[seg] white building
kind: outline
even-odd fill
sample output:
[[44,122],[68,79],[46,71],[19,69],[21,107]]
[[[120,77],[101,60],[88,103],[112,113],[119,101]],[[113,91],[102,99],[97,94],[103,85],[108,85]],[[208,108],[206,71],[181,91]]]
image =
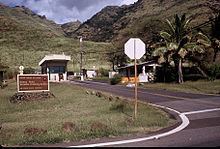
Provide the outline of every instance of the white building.
[[47,55],[39,62],[39,66],[41,66],[41,73],[44,74],[48,74],[49,76],[49,80],[53,82],[67,81],[67,64],[71,59],[71,57],[70,56],[62,55],[58,55],[52,54],[54,55]]

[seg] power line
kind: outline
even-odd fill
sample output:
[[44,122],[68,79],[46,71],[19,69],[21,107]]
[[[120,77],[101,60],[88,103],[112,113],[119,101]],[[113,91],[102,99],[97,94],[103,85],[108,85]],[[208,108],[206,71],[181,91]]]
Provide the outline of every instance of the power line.
[[215,21],[215,18],[214,18],[210,19],[210,20],[196,26],[191,29],[193,30],[206,26],[210,24],[214,21]]
[[120,50],[119,52],[119,50],[117,51],[110,52],[102,51],[104,52],[100,51],[93,51],[85,52],[85,54],[114,54],[124,52]]
[[[114,54],[121,53],[124,51],[120,50],[116,50],[118,51],[109,52],[103,51],[105,52],[97,51],[93,51],[85,52],[85,54]],[[214,20],[215,22],[215,18],[214,18],[210,19],[210,20],[198,25],[193,27],[192,29],[191,27],[191,30],[195,30],[208,25],[212,23]],[[46,31],[44,30],[38,29],[34,29],[20,30],[14,30],[10,29],[9,31]],[[50,37],[45,37],[48,38]]]

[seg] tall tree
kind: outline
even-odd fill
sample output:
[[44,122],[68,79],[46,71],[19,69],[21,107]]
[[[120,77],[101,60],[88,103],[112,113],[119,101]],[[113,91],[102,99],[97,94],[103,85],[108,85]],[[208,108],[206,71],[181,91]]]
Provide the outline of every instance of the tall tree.
[[215,62],[217,57],[217,55],[220,50],[220,11],[219,13],[215,15],[214,22],[212,24],[212,31],[211,35],[212,47],[214,49],[214,53],[213,62]]
[[119,67],[117,66],[123,66],[126,62],[126,57],[123,52],[110,52],[112,53],[107,53],[106,56],[108,61],[111,62],[112,66],[112,70],[115,71],[116,71],[115,66]]
[[[169,31],[167,32],[163,31],[159,33],[163,39],[165,43],[164,45],[160,47],[155,49],[153,56],[159,56],[159,63],[163,64],[165,68],[173,62],[176,69],[178,73],[178,78],[177,80],[180,84],[184,82],[183,77],[182,65],[184,60],[189,60],[188,58],[189,56],[193,57],[195,55],[200,55],[204,53],[206,48],[210,45],[210,41],[206,38],[206,36],[201,33],[200,33],[193,35],[191,31],[190,32],[189,24],[191,20],[186,18],[185,14],[180,17],[177,15],[175,15],[175,20],[172,24],[168,19],[167,23],[169,27]],[[200,69],[199,70],[206,76],[204,72]]]
[[211,46],[214,50],[214,53],[213,62],[215,62],[218,54],[219,51],[220,53],[220,1],[218,0],[210,0],[207,2],[207,6],[213,11],[213,17],[211,18],[212,24],[211,36],[210,38],[211,42]]
[[183,14],[180,18],[180,16],[176,14],[174,22],[172,22],[168,20],[166,22],[169,28],[169,30],[167,31],[163,31],[160,33],[161,37],[165,40],[166,46],[164,47],[162,47],[156,50],[155,51],[154,55],[158,54],[160,57],[160,61],[163,62],[161,61],[168,63],[171,59],[171,57],[175,65],[175,67],[178,73],[178,83],[180,83],[180,84],[184,82],[183,77],[182,66],[183,60],[185,56],[187,53],[186,49],[184,48],[187,43],[189,42],[190,38],[190,36],[188,36],[189,26],[191,19],[187,19],[185,14]]

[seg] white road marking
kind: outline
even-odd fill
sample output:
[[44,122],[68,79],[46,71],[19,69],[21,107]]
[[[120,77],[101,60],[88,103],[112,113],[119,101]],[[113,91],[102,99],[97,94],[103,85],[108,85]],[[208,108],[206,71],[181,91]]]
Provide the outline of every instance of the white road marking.
[[[109,146],[116,145],[120,145],[124,144],[133,143],[144,141],[156,139],[168,136],[179,132],[186,128],[190,123],[190,122],[186,115],[202,113],[208,112],[219,111],[220,109],[220,108],[212,109],[203,110],[199,111],[193,111],[189,112],[181,113],[179,111],[172,109],[168,107],[152,104],[150,104],[150,105],[162,108],[167,109],[171,111],[176,112],[178,114],[182,121],[182,124],[176,128],[167,132],[160,134],[148,137],[142,138],[138,138],[134,139],[126,140],[111,142],[102,143],[92,144],[85,145],[71,146],[68,147],[72,148],[81,148],[96,147]],[[162,96],[166,96],[168,97],[167,95],[164,95],[156,94],[154,95]],[[174,98],[172,97],[177,98],[179,97],[172,96],[168,96]],[[181,98],[184,99],[188,99],[186,98]]]
[[166,107],[153,104],[151,104],[151,105],[162,108],[168,109],[179,114],[180,117],[182,121],[182,124],[176,128],[167,132],[160,134],[148,137],[142,138],[133,139],[129,140],[124,140],[120,141],[110,142],[94,144],[83,145],[75,146],[68,146],[71,148],[81,148],[96,147],[109,146],[116,145],[120,145],[125,144],[138,142],[145,141],[149,140],[156,139],[168,136],[176,133],[179,132],[187,127],[189,124],[190,123],[188,118],[184,115],[186,114],[181,114],[181,113],[173,109]]
[[220,111],[220,108],[217,108],[213,109],[209,109],[198,111],[196,111],[186,112],[182,114],[187,115],[196,114],[209,112]]

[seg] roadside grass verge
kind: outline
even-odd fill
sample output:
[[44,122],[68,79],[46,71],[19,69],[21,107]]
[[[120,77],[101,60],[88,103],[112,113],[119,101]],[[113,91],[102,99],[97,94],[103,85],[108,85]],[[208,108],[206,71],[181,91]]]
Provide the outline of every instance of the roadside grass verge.
[[94,77],[96,78],[92,78],[92,80],[98,82],[109,83],[110,81],[109,77]]
[[188,81],[183,84],[169,83],[160,83],[148,84],[144,84],[142,87],[153,89],[160,89],[165,90],[176,91],[190,93],[210,94],[220,94],[220,80],[210,81],[200,80],[198,81]]
[[14,145],[35,144],[51,144],[64,142],[88,140],[104,137],[113,137],[138,133],[146,133],[156,131],[174,124],[175,120],[170,118],[168,114],[161,110],[154,107],[142,104],[139,104],[138,114],[138,118],[136,121],[132,121],[133,107],[130,102],[125,102],[116,98],[109,100],[103,97],[98,97],[95,95],[88,94],[88,90],[77,86],[65,84],[51,84],[51,92],[57,97],[41,101],[25,102],[18,104],[9,103],[9,99],[16,91],[16,83],[10,83],[7,88],[0,90],[0,127],[1,125],[0,134],[0,144],[8,146]]

